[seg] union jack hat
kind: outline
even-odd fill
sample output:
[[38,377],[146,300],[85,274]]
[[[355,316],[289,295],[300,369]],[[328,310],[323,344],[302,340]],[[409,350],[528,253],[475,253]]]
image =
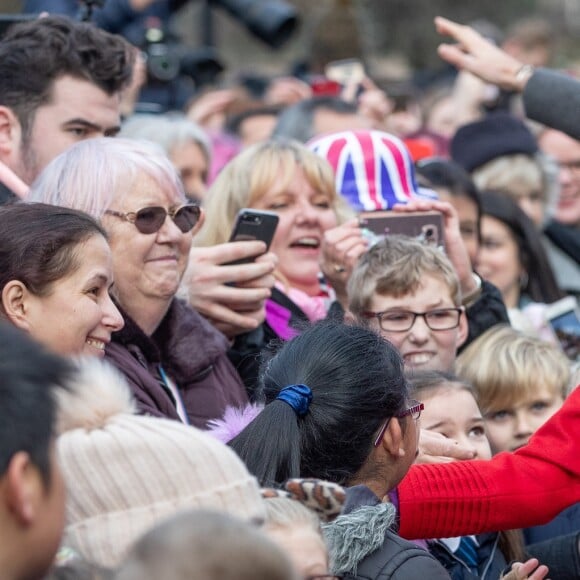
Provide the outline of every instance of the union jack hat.
[[307,145],[313,151],[329,161],[335,173],[336,190],[344,197],[355,211],[390,210],[394,204],[404,204],[415,198],[437,200],[437,195],[434,191],[417,186],[413,162],[407,148],[400,139],[387,133],[374,130],[342,131],[312,139]]

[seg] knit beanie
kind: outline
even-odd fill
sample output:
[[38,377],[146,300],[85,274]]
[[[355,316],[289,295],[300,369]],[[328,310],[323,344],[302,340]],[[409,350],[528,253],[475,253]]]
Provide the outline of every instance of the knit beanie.
[[69,391],[59,393],[59,410],[57,450],[67,489],[67,523],[63,544],[75,550],[85,559],[93,563],[109,567],[117,565],[133,542],[161,520],[183,509],[201,507],[220,510],[245,519],[264,518],[265,512],[257,481],[233,451],[202,431],[173,420],[135,415],[131,394],[124,380],[117,371],[98,360],[83,361]]
[[450,143],[450,150],[451,158],[462,166],[469,172],[471,172],[492,160],[506,155],[519,154],[533,155],[538,152],[537,143],[533,135],[522,121],[507,112],[496,112],[485,115],[481,120],[465,125],[459,128]]
[[334,170],[336,190],[341,194],[355,211],[370,211],[391,209],[394,204],[405,204],[414,198],[425,199],[437,199],[435,192],[418,186],[415,177],[414,165],[408,150],[400,139],[387,133],[374,130],[346,131],[325,135],[312,140],[306,145],[313,151],[329,161]]

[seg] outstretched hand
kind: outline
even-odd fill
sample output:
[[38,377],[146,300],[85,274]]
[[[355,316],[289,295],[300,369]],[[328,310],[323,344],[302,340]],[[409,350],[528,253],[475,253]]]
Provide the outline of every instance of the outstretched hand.
[[467,460],[474,459],[474,455],[473,451],[460,445],[457,441],[450,439],[439,433],[425,429],[421,429],[419,440],[419,452],[415,463],[444,463],[459,460]]
[[468,26],[462,25],[442,17],[435,17],[435,24],[437,31],[441,34],[453,38],[458,44],[441,44],[438,48],[438,53],[441,58],[460,69],[466,70],[487,82],[497,85],[506,90],[522,92],[533,71],[524,74],[522,63],[486,39],[474,29]]

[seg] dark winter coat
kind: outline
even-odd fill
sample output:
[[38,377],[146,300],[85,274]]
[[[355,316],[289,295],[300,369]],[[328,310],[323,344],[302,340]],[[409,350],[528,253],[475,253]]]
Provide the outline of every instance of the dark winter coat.
[[221,418],[227,406],[242,407],[248,403],[248,399],[240,378],[227,357],[227,339],[199,314],[184,302],[174,299],[167,314],[152,337],[147,336],[133,320],[120,309],[125,321],[125,327],[113,335],[111,344],[106,347],[106,359],[124,374],[136,399],[139,410],[145,414],[179,420],[173,396],[163,381],[160,366],[176,385],[180,393],[189,422],[196,427],[205,428],[207,420]]
[[333,573],[343,575],[344,578],[354,578],[362,580],[415,580],[419,579],[440,580],[449,580],[449,575],[437,560],[424,549],[398,536],[392,529],[396,516],[395,507],[391,504],[381,502],[370,489],[361,485],[347,489],[347,501],[342,515],[324,527],[324,533],[329,545],[331,566]]

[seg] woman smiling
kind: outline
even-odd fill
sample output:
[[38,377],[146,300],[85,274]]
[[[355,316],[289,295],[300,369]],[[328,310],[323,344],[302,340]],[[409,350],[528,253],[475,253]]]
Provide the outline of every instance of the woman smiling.
[[75,355],[104,356],[106,345],[110,342],[112,333],[123,328],[123,319],[109,296],[109,291],[113,281],[111,254],[104,230],[89,216],[74,210],[41,204],[14,204],[0,207],[0,317],[29,333],[32,337],[54,352],[63,355]]
[[129,381],[141,412],[175,419],[204,428],[207,420],[221,416],[227,405],[239,406],[247,400],[241,381],[226,356],[227,344],[226,338],[189,306],[174,298],[187,264],[192,235],[204,219],[199,206],[187,203],[179,177],[166,156],[155,145],[120,139],[92,139],[74,146],[51,163],[32,187],[31,199],[82,209],[101,221],[109,236],[115,276],[115,296],[126,322],[125,328],[114,336],[106,351],[106,358],[121,370]]

